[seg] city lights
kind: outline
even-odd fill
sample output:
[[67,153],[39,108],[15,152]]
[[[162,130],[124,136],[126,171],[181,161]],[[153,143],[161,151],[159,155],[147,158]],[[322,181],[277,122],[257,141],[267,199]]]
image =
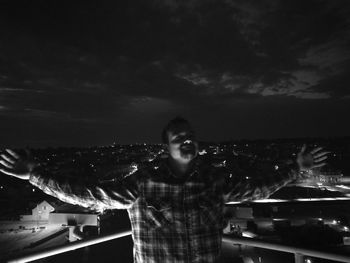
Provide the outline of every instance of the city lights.
[[[231,228],[231,234],[240,232],[240,236],[252,240],[260,237],[255,227],[261,228],[265,231],[275,231],[274,227],[290,227],[301,222],[306,225],[310,220],[310,224],[325,225],[332,226],[332,230],[345,235],[350,231],[349,227],[341,224],[336,219],[318,211],[311,216],[295,220],[288,215],[298,216],[298,211],[293,209],[284,214],[278,203],[284,203],[284,207],[292,207],[296,204],[315,202],[344,201],[350,200],[350,181],[338,171],[330,171],[322,174],[318,172],[307,180],[298,183],[300,188],[316,191],[324,190],[321,196],[312,196],[307,197],[297,194],[291,196],[285,195],[278,195],[274,198],[255,200],[233,201],[227,203],[227,207],[234,205],[240,209],[237,215],[247,218],[243,224],[241,217],[237,218],[241,228],[235,232]],[[164,150],[164,145],[139,144],[130,145],[116,145],[112,147],[103,147],[87,149],[76,149],[58,154],[50,154],[50,161],[54,165],[54,169],[60,169],[61,164],[68,172],[73,168],[81,170],[86,177],[86,171],[92,174],[87,175],[97,178],[101,182],[105,183],[112,182],[116,183],[146,166],[150,166],[157,170],[160,166],[162,161],[168,156],[168,152]],[[266,161],[270,165],[265,167],[269,173],[276,171],[279,175],[282,166],[279,160],[270,160],[266,153],[270,146],[275,144],[259,144],[250,143],[247,147],[245,142],[236,145],[236,151],[232,151],[232,144],[215,144],[203,146],[199,153],[206,160],[210,160],[211,166],[230,169],[236,165],[234,161],[241,162],[250,159]],[[242,183],[254,182],[256,176],[265,176],[262,169],[255,175],[254,168],[241,175],[234,169],[227,170],[229,178],[242,178]],[[260,204],[256,207],[271,207],[270,211],[258,212],[268,216],[268,220],[264,218],[261,222],[253,214],[254,204]],[[108,214],[108,210],[98,203],[92,205],[100,215]],[[114,167],[113,173],[109,176],[105,176],[100,171],[104,172],[104,166]],[[105,199],[109,198],[106,191],[101,187],[98,194]],[[47,156],[43,155],[36,160],[40,162],[47,161]],[[69,201],[63,194],[59,194],[58,199]],[[341,190],[344,196],[329,194]],[[34,194],[39,190],[28,187],[29,191]],[[249,166],[255,163],[246,161],[243,165]],[[294,185],[288,185],[284,189],[293,189]],[[37,215],[44,216],[43,212],[38,210]],[[104,220],[101,216],[99,223],[104,225]],[[255,150],[261,154],[254,154]],[[120,172],[122,178],[117,177]],[[2,184],[0,189],[5,189]]]

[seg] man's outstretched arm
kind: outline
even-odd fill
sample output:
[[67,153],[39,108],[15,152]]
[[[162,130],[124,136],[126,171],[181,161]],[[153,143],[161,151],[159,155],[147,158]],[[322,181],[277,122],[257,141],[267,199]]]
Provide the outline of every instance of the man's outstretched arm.
[[234,175],[226,177],[226,182],[224,192],[225,193],[224,197],[226,202],[235,201],[248,201],[268,198],[271,195],[283,187],[297,180],[310,176],[313,170],[326,165],[325,161],[328,157],[329,152],[324,151],[321,147],[314,149],[310,151],[306,151],[306,146],[304,145],[295,160],[291,160],[287,162],[281,162],[275,166],[271,166],[270,170],[266,172],[263,176],[261,175],[256,178],[249,178],[234,176]]
[[70,180],[63,178],[54,178],[50,176],[48,171],[37,166],[30,158],[26,158],[11,150],[6,150],[0,157],[0,172],[23,180],[27,180],[33,185],[37,187],[47,194],[48,194],[57,198],[64,202],[100,211],[107,209],[127,209],[132,205],[138,196],[137,185],[137,175],[136,173],[122,180],[116,180],[111,182],[105,183],[92,184]]

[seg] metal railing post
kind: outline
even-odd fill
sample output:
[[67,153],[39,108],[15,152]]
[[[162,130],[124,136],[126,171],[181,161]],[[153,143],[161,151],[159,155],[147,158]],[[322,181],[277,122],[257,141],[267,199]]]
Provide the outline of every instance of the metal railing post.
[[300,253],[294,253],[295,263],[304,263],[304,255]]

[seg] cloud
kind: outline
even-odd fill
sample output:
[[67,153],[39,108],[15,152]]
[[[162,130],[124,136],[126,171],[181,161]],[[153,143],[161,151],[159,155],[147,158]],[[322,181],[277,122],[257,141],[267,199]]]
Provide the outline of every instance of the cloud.
[[0,12],[0,26],[3,36],[0,42],[0,95],[1,115],[41,123],[48,120],[54,120],[58,126],[68,123],[89,124],[95,129],[100,125],[113,125],[117,121],[121,126],[128,122],[128,118],[136,119],[141,123],[151,120],[156,126],[157,120],[164,120],[171,115],[185,113],[198,118],[202,113],[215,112],[219,115],[226,115],[225,111],[233,104],[243,105],[236,111],[264,109],[255,105],[260,101],[286,100],[293,106],[300,102],[308,102],[321,107],[316,101],[330,101],[349,98],[349,38],[350,8],[347,1],[290,1],[274,0],[256,1],[244,0],[230,1],[226,0],[164,1],[155,0],[118,3],[101,3],[98,9],[88,1],[82,6],[76,3],[53,5],[45,5],[45,12],[41,2],[27,3],[19,6],[8,2]]
[[317,84],[309,88],[310,92],[322,92],[328,94],[332,97],[337,98],[348,98],[350,94],[350,71],[348,70],[344,72],[339,74],[335,74],[329,77],[322,80]]
[[349,42],[342,40],[335,40],[316,46],[310,48],[307,52],[305,56],[299,59],[301,65],[306,66],[312,66],[317,68],[321,71],[329,71],[330,74],[335,71],[343,67],[339,67],[344,63],[343,62],[350,59],[350,51],[348,47]]
[[[96,93],[101,92],[130,96],[149,96],[171,99],[190,97],[193,91],[205,94],[228,94],[231,89],[232,94],[253,93],[268,96],[285,94],[289,96],[297,89],[301,87],[300,82],[308,82],[308,76],[303,77],[299,76],[296,84],[294,73],[312,67],[320,71],[329,65],[338,64],[346,52],[346,41],[340,39],[339,29],[347,16],[337,16],[342,10],[343,2],[330,6],[323,2],[315,2],[304,4],[298,1],[287,4],[283,1],[264,1],[257,3],[253,1],[191,1],[184,3],[170,1],[164,2],[154,1],[147,4],[129,6],[131,13],[120,17],[106,15],[100,23],[90,28],[91,35],[96,33],[99,26],[108,25],[103,33],[104,40],[89,36],[87,28],[83,27],[72,40],[81,37],[81,43],[67,43],[69,32],[65,33],[66,27],[57,16],[49,22],[54,24],[52,38],[44,41],[41,33],[36,31],[30,36],[21,36],[11,35],[12,40],[8,50],[7,60],[14,60],[12,74],[17,80],[20,72],[24,81],[31,82],[48,90],[55,89]],[[82,25],[86,11],[83,7],[73,21],[73,28]],[[142,9],[149,11],[153,16],[138,16]],[[235,76],[230,80],[226,80],[221,85],[219,78],[223,76]],[[100,6],[103,10],[107,9],[114,10],[115,6]],[[117,21],[124,19],[123,32]],[[32,19],[29,23],[36,23],[40,17]],[[169,82],[175,82],[180,88],[173,87]],[[187,84],[179,82],[178,78],[185,80]],[[27,50],[23,54],[17,50]],[[321,11],[315,10],[316,5]],[[93,13],[93,17],[99,14]]]

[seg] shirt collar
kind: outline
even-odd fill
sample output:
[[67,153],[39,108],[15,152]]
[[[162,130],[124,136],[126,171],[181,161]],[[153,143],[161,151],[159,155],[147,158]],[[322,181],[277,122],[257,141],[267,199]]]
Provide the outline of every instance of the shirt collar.
[[[168,157],[166,160],[165,158],[159,167],[159,171],[162,172],[162,173],[172,177],[172,178],[179,179],[183,179],[176,176],[175,175],[173,171],[172,171],[170,167]],[[187,179],[190,178],[199,173],[200,165],[201,162],[197,156],[193,161],[194,163],[191,171],[188,176],[184,177],[185,178]]]

